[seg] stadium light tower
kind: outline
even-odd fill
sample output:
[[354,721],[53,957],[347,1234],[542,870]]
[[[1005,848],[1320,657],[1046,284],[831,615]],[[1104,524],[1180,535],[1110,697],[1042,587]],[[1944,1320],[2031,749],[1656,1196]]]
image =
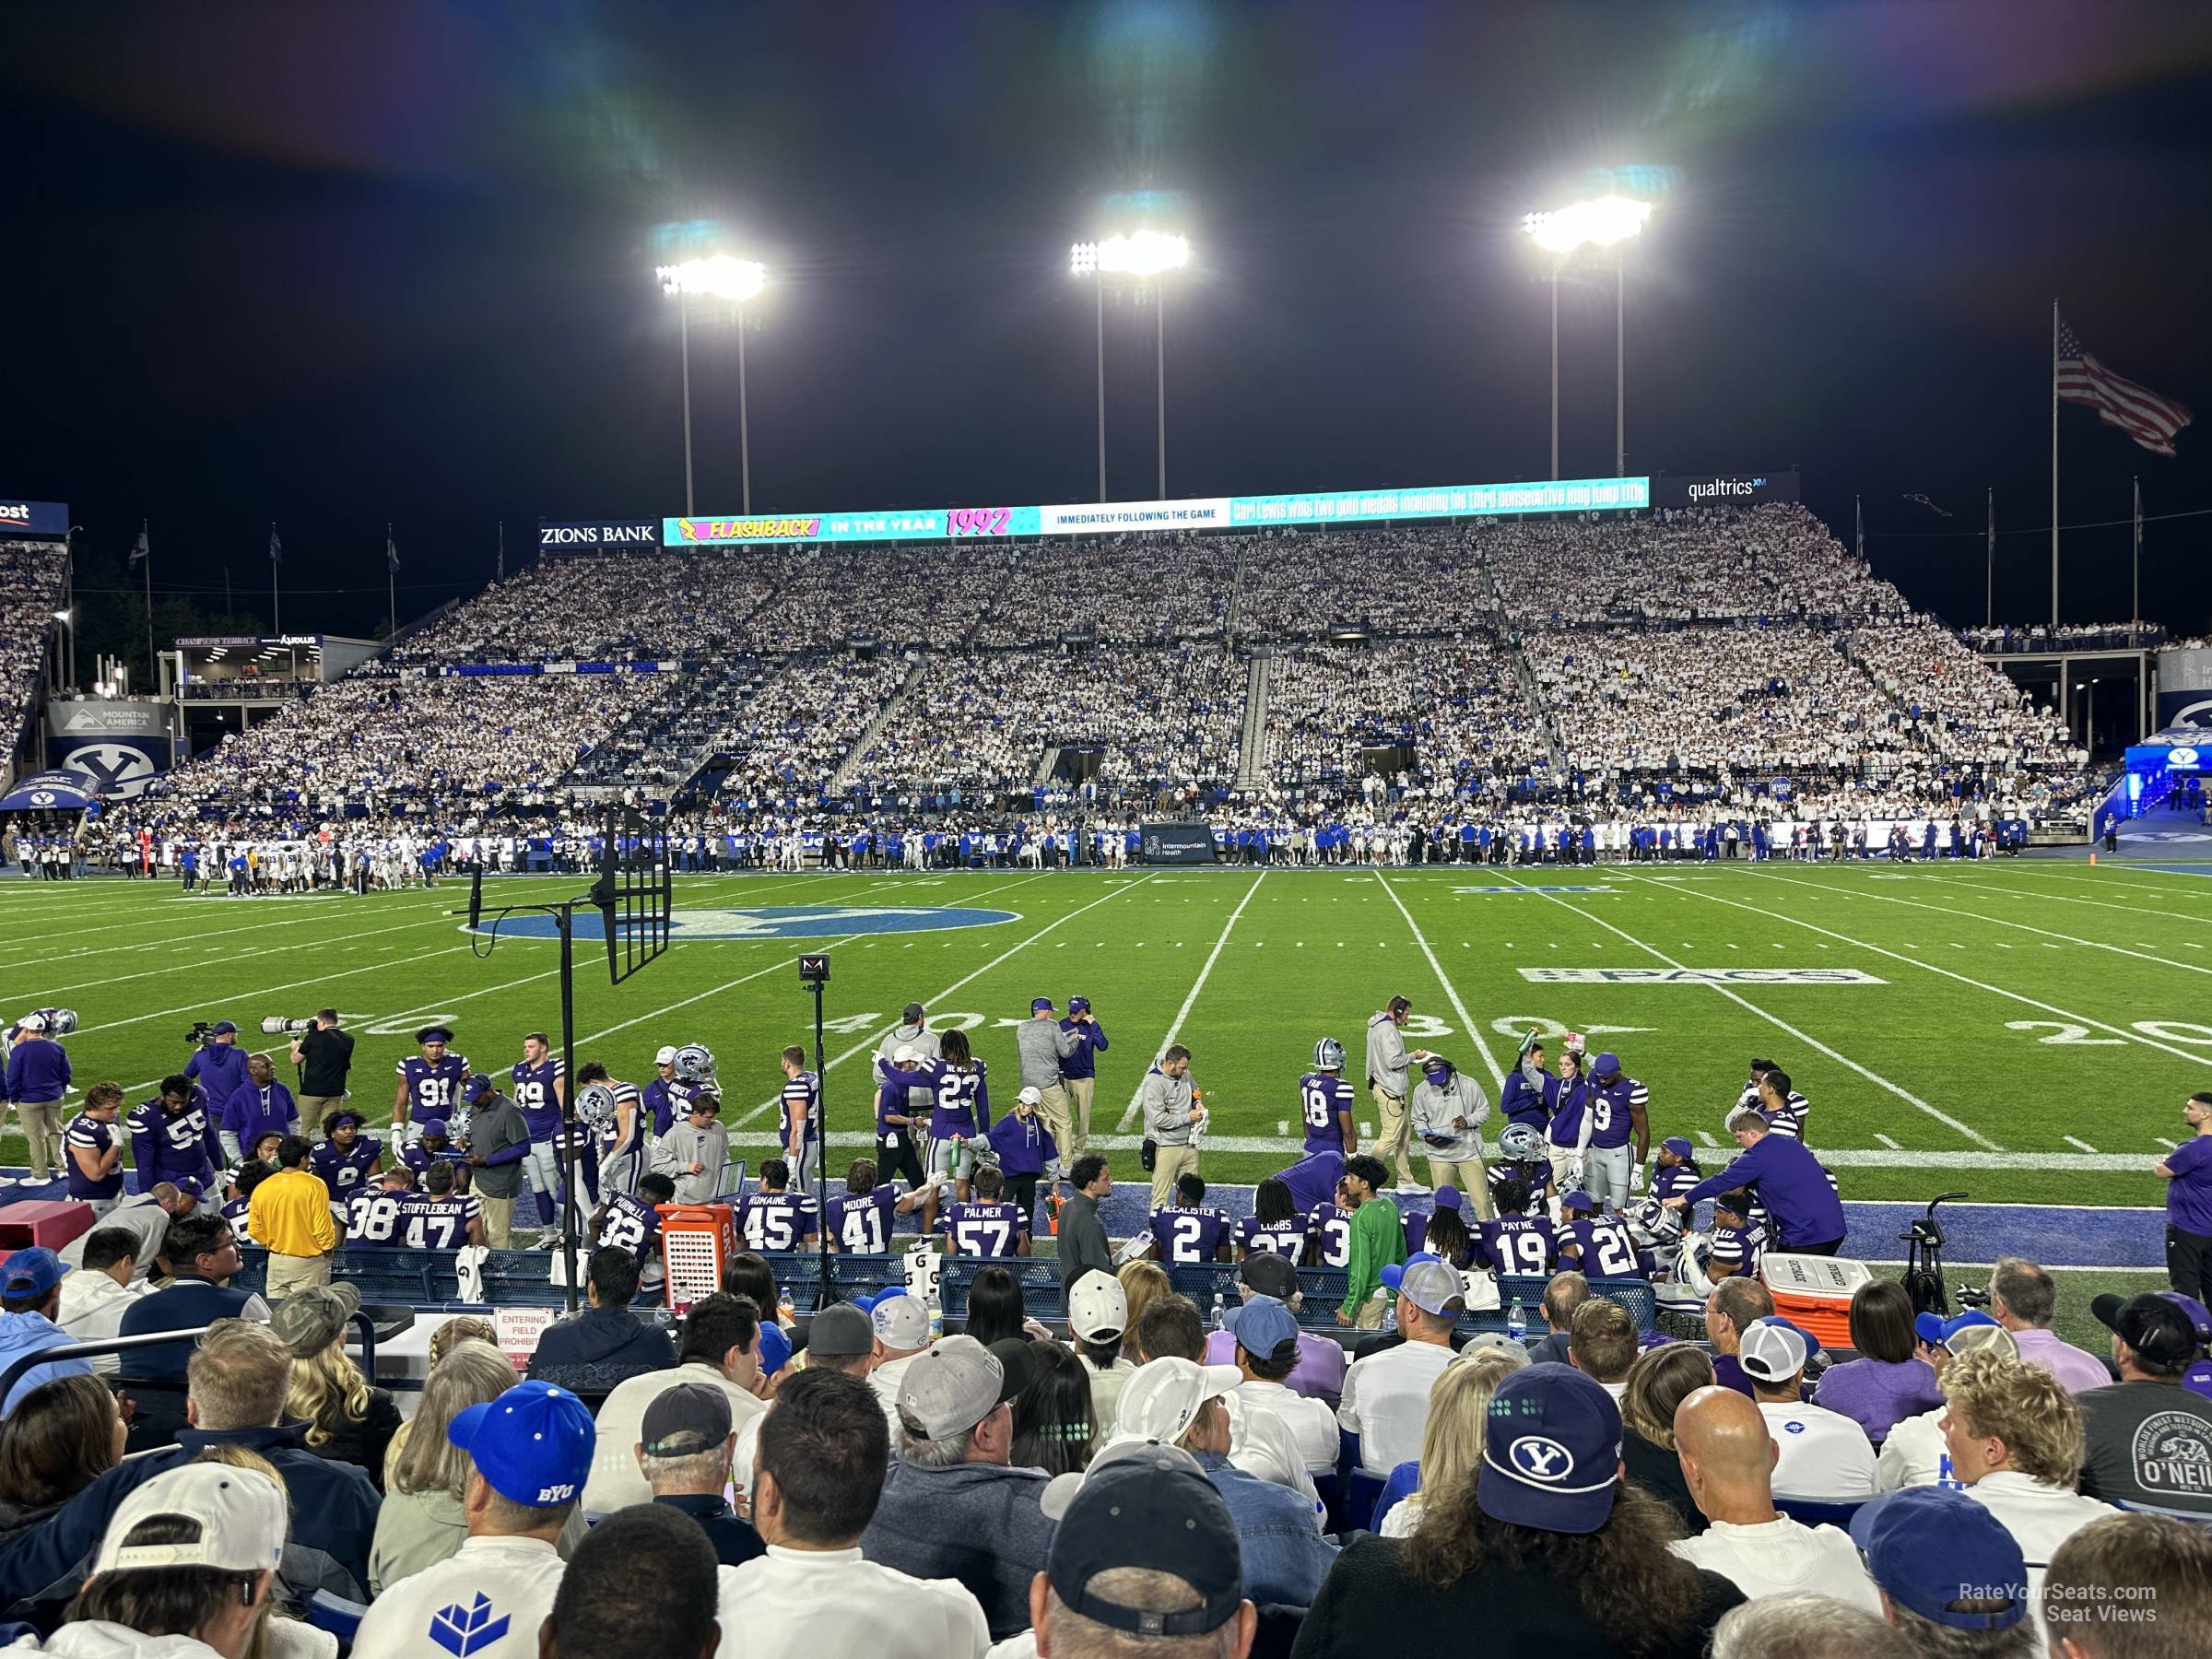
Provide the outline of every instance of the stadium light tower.
[[1551,477],[1559,478],[1559,355],[1558,282],[1560,270],[1568,259],[1585,247],[1614,247],[1617,281],[1617,433],[1616,477],[1625,473],[1625,263],[1622,244],[1641,233],[1652,214],[1652,204],[1611,194],[1548,212],[1531,213],[1524,217],[1524,229],[1539,248],[1554,256],[1551,270]]
[[1119,234],[1097,242],[1077,242],[1071,250],[1070,274],[1092,280],[1097,306],[1098,432],[1099,500],[1107,500],[1105,445],[1103,321],[1103,290],[1108,276],[1117,276],[1152,283],[1156,310],[1158,497],[1166,499],[1164,393],[1164,278],[1168,273],[1186,267],[1191,260],[1188,238],[1146,229],[1132,234]]
[[760,264],[723,254],[657,267],[656,275],[665,293],[678,300],[682,365],[687,517],[694,514],[692,427],[689,388],[688,317],[693,297],[726,301],[734,308],[738,324],[738,361],[741,465],[744,513],[750,515],[749,468],[749,434],[744,326],[746,303],[758,297],[766,285],[765,267]]

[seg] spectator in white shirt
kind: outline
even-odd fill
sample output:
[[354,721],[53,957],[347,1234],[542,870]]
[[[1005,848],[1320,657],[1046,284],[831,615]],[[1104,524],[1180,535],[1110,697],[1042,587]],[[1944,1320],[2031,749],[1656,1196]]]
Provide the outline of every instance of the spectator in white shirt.
[[1375,1529],[1381,1536],[1407,1537],[1421,1525],[1429,1494],[1446,1494],[1460,1481],[1473,1477],[1481,1459],[1485,1425],[1490,1399],[1504,1379],[1530,1364],[1525,1349],[1504,1336],[1479,1336],[1439,1377],[1431,1389],[1430,1408],[1417,1471],[1419,1487],[1384,1512]]
[[437,1648],[456,1653],[461,1641],[472,1659],[535,1659],[539,1628],[553,1605],[563,1567],[556,1544],[591,1470],[595,1434],[590,1412],[573,1394],[543,1381],[526,1381],[489,1402],[466,1408],[453,1418],[447,1438],[471,1457],[463,1502],[469,1535],[453,1557],[387,1586],[362,1619],[352,1649],[357,1659],[414,1659]]
[[1626,1392],[1628,1373],[1638,1355],[1637,1333],[1633,1318],[1621,1305],[1601,1298],[1592,1298],[1576,1309],[1570,1326],[1569,1363],[1598,1382],[1618,1405]]
[[2049,1274],[2037,1264],[2020,1257],[2000,1257],[1994,1266],[1988,1288],[1990,1315],[2013,1335],[2021,1359],[2048,1369],[2073,1393],[2108,1386],[2113,1379],[2105,1360],[2062,1340],[2052,1328],[2055,1308],[2055,1286]]
[[681,1512],[652,1505],[629,1507],[596,1525],[574,1552],[537,1637],[539,1659],[708,1659],[736,1651],[736,1631],[724,1641],[716,1617],[719,1566],[702,1530]]
[[[867,1380],[874,1367],[874,1336],[868,1312],[851,1303],[836,1303],[818,1312],[810,1322],[803,1363],[805,1369],[833,1370],[858,1380]],[[760,1412],[748,1415],[738,1428],[729,1472],[738,1514],[748,1515],[759,1433],[767,1414]]]
[[2052,1554],[2075,1531],[2118,1512],[2113,1506],[2075,1491],[2084,1456],[2081,1409],[2058,1376],[2040,1365],[1986,1351],[1959,1358],[1947,1366],[1941,1382],[1948,1410],[1942,1426],[1955,1472],[1971,1497],[1991,1511],[2020,1544],[2028,1571],[2030,1613],[2041,1631],[2041,1588]]
[[[1233,1391],[1221,1397],[1232,1429],[1229,1461],[1243,1472],[1289,1488],[1309,1499],[1319,1496],[1303,1454],[1287,1422],[1272,1408],[1249,1403]],[[1203,1364],[1206,1338],[1195,1305],[1188,1297],[1171,1294],[1157,1298],[1137,1316],[1131,1332],[1140,1363],[1124,1387],[1109,1444],[1155,1436],[1150,1429],[1134,1426],[1136,1416],[1128,1398],[1146,1365],[1168,1357]]]
[[1671,1544],[1672,1552],[1731,1580],[1748,1598],[1809,1593],[1823,1594],[1878,1614],[1881,1599],[1848,1535],[1834,1526],[1809,1527],[1774,1509],[1771,1479],[1779,1453],[1759,1407],[1737,1392],[1715,1385],[1696,1390],[1678,1407],[1674,1427],[1683,1475],[1697,1506],[1709,1523],[1706,1532]]
[[1779,1317],[1758,1321],[1743,1334],[1739,1360],[1753,1386],[1755,1400],[1779,1451],[1772,1477],[1772,1488],[1785,1496],[1822,1501],[1848,1501],[1865,1498],[1877,1491],[1875,1453],[1864,1430],[1852,1418],[1801,1402],[1800,1382],[1812,1346],[1802,1330]]
[[653,1494],[633,1453],[646,1409],[659,1394],[684,1382],[715,1385],[729,1401],[733,1424],[739,1429],[764,1411],[760,1369],[760,1313],[751,1299],[720,1291],[694,1303],[682,1322],[677,1367],[648,1371],[625,1379],[610,1392],[596,1413],[597,1452],[582,1500],[588,1512],[606,1513],[651,1500]]
[[[96,1228],[84,1243],[80,1269],[63,1277],[55,1323],[76,1343],[116,1337],[120,1318],[147,1287],[137,1272],[138,1234],[127,1228]],[[114,1374],[119,1369],[120,1356],[111,1354],[93,1358],[89,1362],[95,1374]]]
[[1255,1294],[1224,1318],[1235,1344],[1234,1363],[1244,1380],[1234,1392],[1241,1403],[1275,1413],[1289,1429],[1309,1470],[1333,1470],[1340,1449],[1336,1416],[1324,1403],[1292,1393],[1285,1382],[1300,1360],[1300,1334],[1295,1318],[1285,1302],[1274,1297]]
[[1396,1293],[1396,1324],[1405,1342],[1354,1362],[1347,1371],[1337,1418],[1343,1430],[1359,1438],[1359,1467],[1386,1477],[1398,1463],[1419,1458],[1432,1383],[1455,1357],[1449,1339],[1465,1308],[1464,1288],[1456,1270],[1431,1258],[1382,1268],[1382,1284]]
[[755,1456],[752,1515],[769,1551],[764,1557],[721,1571],[721,1622],[724,1630],[744,1632],[745,1652],[765,1653],[866,1654],[872,1659],[980,1659],[989,1643],[983,1610],[971,1592],[956,1580],[922,1580],[863,1557],[859,1541],[877,1508],[890,1456],[889,1432],[866,1382],[827,1368],[810,1367],[789,1375],[761,1424]]
[[[1948,1410],[1947,1405],[1900,1421],[1886,1438],[1877,1458],[1877,1488],[1886,1492],[1918,1485],[1939,1484],[1955,1488],[1959,1487],[1941,1425]],[[1924,1313],[1917,1327],[1920,1355],[1937,1371],[1939,1383],[1951,1360],[1973,1352],[1988,1350],[2011,1359],[2018,1354],[2013,1336],[1980,1310],[1970,1310],[1948,1323]]]

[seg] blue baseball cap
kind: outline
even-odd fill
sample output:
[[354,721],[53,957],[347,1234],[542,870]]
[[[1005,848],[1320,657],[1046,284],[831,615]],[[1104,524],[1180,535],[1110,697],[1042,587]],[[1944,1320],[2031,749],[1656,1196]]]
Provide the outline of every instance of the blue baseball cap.
[[461,1096],[465,1102],[474,1103],[494,1091],[493,1080],[488,1074],[477,1073],[472,1075],[462,1084]]
[[0,1293],[9,1297],[43,1296],[51,1291],[71,1269],[53,1251],[43,1247],[29,1247],[14,1252],[0,1265]]
[[[2003,1630],[2017,1625],[2027,1614],[2027,1571],[2020,1545],[1988,1507],[1961,1492],[1936,1486],[1910,1488],[1865,1503],[1852,1518],[1849,1530],[1872,1577],[1895,1603],[1935,1623],[1961,1630]],[[2006,1606],[1992,1612],[1951,1611],[1954,1600],[1999,1598],[2008,1597]]]
[[422,1121],[419,1126],[421,1134],[425,1135],[447,1135],[449,1132],[447,1121],[441,1118],[430,1118]]
[[1285,1302],[1273,1295],[1255,1294],[1240,1307],[1224,1314],[1223,1324],[1234,1335],[1239,1346],[1261,1360],[1284,1357],[1279,1352],[1287,1343],[1295,1353],[1299,1335],[1298,1323]]
[[200,1181],[194,1177],[183,1177],[178,1179],[172,1183],[180,1194],[187,1194],[195,1199],[204,1195],[204,1189]]
[[1917,1315],[1914,1322],[1915,1333],[1921,1342],[1931,1347],[1946,1346],[1959,1331],[1975,1325],[1994,1325],[1998,1323],[1987,1312],[1978,1309],[1969,1309],[1955,1318],[1947,1321],[1932,1312],[1923,1312]]
[[1593,1076],[1601,1078],[1614,1077],[1619,1075],[1620,1065],[1618,1056],[1610,1052],[1603,1052],[1596,1056],[1593,1065]]
[[1576,1210],[1594,1213],[1597,1205],[1592,1194],[1583,1189],[1575,1189],[1563,1194],[1559,1200],[1563,1210]]
[[1090,999],[1086,996],[1071,996],[1068,1006],[1070,1014],[1075,1014],[1088,1011],[1091,1006]]
[[1530,1365],[1505,1377],[1492,1396],[1484,1425],[1483,1476],[1477,1483],[1477,1501],[1482,1512],[1499,1522],[1557,1533],[1586,1535],[1604,1526],[1618,1492],[1622,1427],[1618,1407],[1600,1382],[1566,1364],[1547,1362]]
[[1032,1013],[1054,1010],[1054,1005],[1049,997],[1040,996],[1032,1000]]
[[790,1360],[793,1351],[789,1337],[771,1318],[761,1322],[759,1328],[760,1353],[759,1370],[763,1376],[773,1376]]
[[532,1507],[552,1507],[571,1501],[580,1494],[590,1471],[595,1442],[595,1429],[591,1413],[575,1394],[546,1382],[526,1380],[489,1402],[467,1407],[455,1416],[447,1430],[450,1442],[469,1453],[478,1471],[494,1489],[512,1501]]
[[236,1035],[239,1030],[238,1026],[230,1020],[225,1019],[215,1023],[210,1029],[210,1034],[215,1036],[227,1035]]
[[1661,1142],[1661,1149],[1671,1152],[1681,1158],[1687,1159],[1694,1157],[1694,1147],[1689,1138],[1679,1136],[1670,1136]]

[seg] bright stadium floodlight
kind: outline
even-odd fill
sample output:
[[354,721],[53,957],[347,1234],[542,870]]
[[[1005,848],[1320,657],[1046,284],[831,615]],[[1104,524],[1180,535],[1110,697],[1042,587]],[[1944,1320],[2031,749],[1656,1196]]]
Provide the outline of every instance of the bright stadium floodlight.
[[[1147,279],[1187,267],[1191,258],[1190,242],[1185,237],[1147,229],[1071,246],[1070,275],[1094,279],[1097,305],[1099,500],[1106,500],[1103,342],[1103,278],[1110,274]],[[1164,395],[1164,285],[1154,284],[1157,331],[1156,347],[1158,390],[1157,416],[1158,453],[1157,494],[1166,499]]]
[[665,293],[679,300],[679,335],[681,340],[687,518],[695,514],[693,458],[688,366],[688,309],[694,298],[721,301],[737,307],[741,471],[743,512],[750,516],[749,429],[743,306],[759,296],[767,285],[764,265],[723,254],[656,267],[656,275]]
[[1523,229],[1538,247],[1556,256],[1552,270],[1552,393],[1551,477],[1559,478],[1558,282],[1559,264],[1584,247],[1614,247],[1617,251],[1617,442],[1615,476],[1625,474],[1625,263],[1618,252],[1626,241],[1640,235],[1652,216],[1653,204],[1610,194],[1547,212],[1532,212],[1524,217]]

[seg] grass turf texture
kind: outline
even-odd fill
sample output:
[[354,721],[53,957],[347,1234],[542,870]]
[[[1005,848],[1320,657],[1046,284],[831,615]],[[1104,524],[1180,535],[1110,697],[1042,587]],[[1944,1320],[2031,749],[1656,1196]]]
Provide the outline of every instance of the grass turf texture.
[[[799,950],[830,950],[827,1103],[836,1172],[872,1124],[866,1054],[909,999],[971,1030],[1004,1112],[1019,1077],[1010,1027],[1035,995],[1088,995],[1112,1045],[1101,1064],[1093,1134],[1135,1135],[1130,1104],[1146,1064],[1171,1035],[1188,1045],[1214,1118],[1201,1169],[1213,1181],[1256,1180],[1296,1156],[1297,1080],[1322,1034],[1341,1038],[1358,1072],[1365,1018],[1396,993],[1415,1004],[1408,1044],[1444,1052],[1490,1093],[1528,1023],[1583,1030],[1651,1088],[1653,1135],[1689,1135],[1713,1170],[1727,1147],[1722,1123],[1753,1053],[1776,1058],[1814,1102],[1809,1142],[1838,1169],[1846,1198],[1916,1200],[1961,1187],[1978,1199],[2120,1206],[2161,1203],[2151,1163],[2182,1133],[2181,1101],[2212,1081],[2212,879],[2180,872],[2011,860],[1970,866],[1647,865],[1583,870],[1190,869],[685,877],[677,886],[677,918],[717,908],[971,906],[1014,913],[992,925],[894,934],[865,914],[821,936],[686,941],[621,988],[608,987],[601,946],[578,944],[576,1054],[642,1082],[657,1044],[703,1040],[716,1053],[732,1134],[756,1165],[770,1145],[781,1047],[811,1041],[811,1006],[793,966]],[[478,1068],[505,1071],[528,1030],[559,1028],[555,944],[510,935],[488,955],[460,930],[465,888],[353,898],[183,899],[168,884],[87,883],[0,888],[0,1010],[75,1006],[81,1027],[68,1041],[78,1088],[112,1077],[141,1099],[191,1053],[182,1036],[193,1018],[233,1018],[259,1048],[258,1018],[336,1005],[358,1037],[353,1091],[375,1132],[417,1026],[441,1018]],[[1547,982],[1549,970],[1853,970],[1881,983]],[[528,902],[581,891],[572,877],[491,882],[488,903]],[[7,1135],[0,1159],[21,1162],[21,1135]],[[1134,1151],[1119,1151],[1117,1173],[1138,1178]]]

